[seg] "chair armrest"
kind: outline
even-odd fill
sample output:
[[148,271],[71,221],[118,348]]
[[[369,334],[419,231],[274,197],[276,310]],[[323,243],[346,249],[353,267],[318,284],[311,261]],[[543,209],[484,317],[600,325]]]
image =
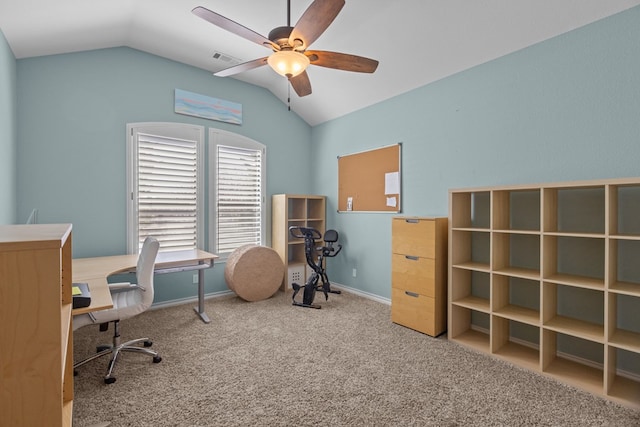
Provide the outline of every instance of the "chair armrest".
[[137,289],[145,290],[144,288],[134,283],[126,282],[120,282],[116,283],[111,283],[107,286],[109,286],[109,291],[112,292],[119,292]]

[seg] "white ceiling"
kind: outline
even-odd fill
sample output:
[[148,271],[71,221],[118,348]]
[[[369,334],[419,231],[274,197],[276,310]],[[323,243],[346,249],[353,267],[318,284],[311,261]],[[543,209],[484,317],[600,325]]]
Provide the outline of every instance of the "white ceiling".
[[[310,96],[299,98],[291,89],[291,108],[312,126],[381,101],[640,4],[638,0],[346,0],[346,4],[333,23],[310,48],[354,54],[380,60],[380,65],[374,74],[353,73],[311,66],[308,71],[313,91]],[[204,6],[265,36],[275,27],[287,25],[286,0],[0,0],[0,26],[16,58],[22,58],[118,46],[127,46],[214,72],[227,68],[230,64],[213,59],[213,53],[219,52],[243,62],[266,56],[271,52],[267,49],[212,25],[190,13],[195,6]],[[266,88],[285,103],[287,98],[287,81],[266,66],[232,77]],[[291,0],[291,25],[295,23],[313,0]]]

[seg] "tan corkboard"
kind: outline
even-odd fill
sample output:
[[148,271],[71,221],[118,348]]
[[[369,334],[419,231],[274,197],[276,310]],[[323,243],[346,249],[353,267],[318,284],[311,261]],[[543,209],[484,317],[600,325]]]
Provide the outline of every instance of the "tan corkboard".
[[338,212],[393,212],[397,213],[401,211],[401,143],[338,157]]

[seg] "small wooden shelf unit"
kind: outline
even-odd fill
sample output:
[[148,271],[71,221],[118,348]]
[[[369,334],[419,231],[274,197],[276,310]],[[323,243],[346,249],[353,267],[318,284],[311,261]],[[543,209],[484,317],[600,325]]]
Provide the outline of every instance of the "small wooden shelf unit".
[[640,309],[640,178],[449,190],[449,303],[448,336],[451,340],[544,374],[634,408],[640,408],[640,324],[637,320]]
[[403,217],[393,217],[392,222],[392,288],[391,321],[434,337],[446,331],[447,311],[447,218]]
[[0,426],[70,426],[72,422],[73,390],[72,299],[72,277],[71,224],[53,225],[0,225]]
[[285,266],[285,276],[280,290],[291,290],[291,283],[295,282],[301,285],[305,283],[307,276],[311,273],[307,267],[305,252],[304,239],[291,237],[288,227],[295,226],[314,228],[324,235],[325,230],[326,200],[325,196],[317,195],[303,195],[277,194],[272,196],[272,247],[280,256]]

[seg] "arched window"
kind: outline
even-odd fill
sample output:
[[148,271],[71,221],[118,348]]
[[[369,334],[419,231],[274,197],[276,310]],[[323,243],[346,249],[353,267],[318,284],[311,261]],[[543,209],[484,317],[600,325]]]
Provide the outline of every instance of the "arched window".
[[127,247],[128,253],[138,253],[145,238],[150,234],[160,240],[160,251],[166,251],[204,248],[204,224],[204,127],[178,123],[135,123],[127,125]]
[[210,247],[213,252],[224,258],[236,248],[246,244],[264,244],[265,225],[266,149],[264,145],[246,137],[217,129],[209,128],[210,158],[210,196],[209,201],[211,217],[209,232]]

